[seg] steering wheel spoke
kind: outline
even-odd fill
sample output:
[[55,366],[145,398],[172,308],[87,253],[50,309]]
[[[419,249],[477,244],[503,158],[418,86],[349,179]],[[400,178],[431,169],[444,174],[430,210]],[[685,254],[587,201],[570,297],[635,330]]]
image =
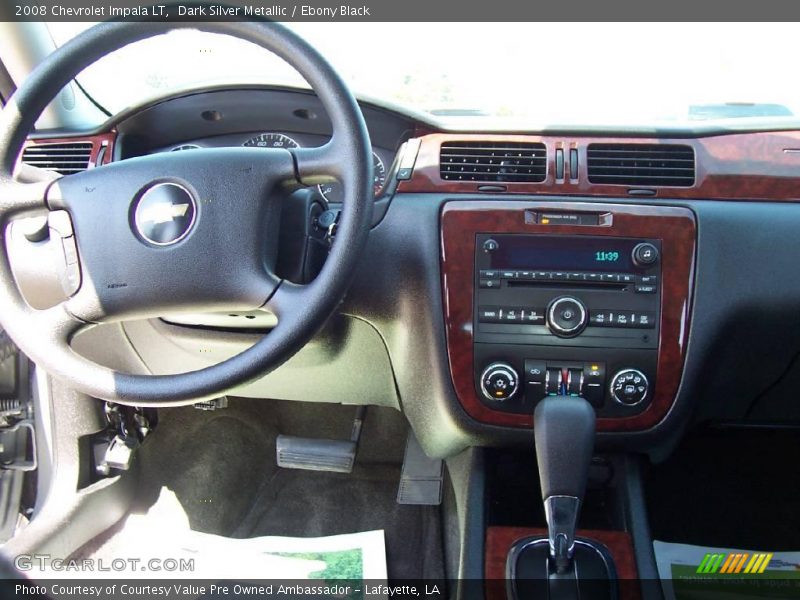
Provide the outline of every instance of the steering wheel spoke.
[[286,320],[297,314],[301,314],[307,301],[307,293],[309,286],[297,284],[284,280],[276,289],[274,293],[262,308],[262,309],[272,313],[280,320]]
[[48,194],[54,194],[52,181],[43,181],[31,183],[23,183],[10,179],[0,179],[0,220],[5,222],[13,218],[27,216],[46,209]]
[[306,185],[314,185],[334,181],[341,177],[341,168],[343,157],[343,152],[334,138],[327,143],[318,147],[296,148],[291,150],[295,160],[297,180]]
[[68,301],[64,301],[50,308],[42,310],[32,310],[31,314],[37,330],[38,335],[45,336],[58,343],[67,344],[74,335],[84,328],[91,325],[73,315],[68,308]]

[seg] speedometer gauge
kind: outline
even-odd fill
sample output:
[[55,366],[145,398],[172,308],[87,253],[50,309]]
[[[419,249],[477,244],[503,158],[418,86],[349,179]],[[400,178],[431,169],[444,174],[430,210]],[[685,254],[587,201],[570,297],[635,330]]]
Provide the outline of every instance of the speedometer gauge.
[[249,147],[272,148],[299,148],[299,144],[294,140],[288,136],[278,133],[263,133],[252,138],[246,141],[243,145]]
[[[332,182],[331,183],[321,184],[318,185],[319,193],[330,203],[342,203],[344,198],[343,188],[339,182]],[[383,162],[378,155],[373,152],[374,178],[374,193],[376,197],[383,187],[386,176],[385,167]]]

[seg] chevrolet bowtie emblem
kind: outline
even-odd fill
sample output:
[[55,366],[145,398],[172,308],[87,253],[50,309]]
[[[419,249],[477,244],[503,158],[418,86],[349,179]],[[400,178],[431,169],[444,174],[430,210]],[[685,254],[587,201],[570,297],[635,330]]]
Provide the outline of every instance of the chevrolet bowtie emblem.
[[167,246],[178,242],[188,235],[194,226],[197,214],[197,207],[195,199],[191,192],[184,186],[174,182],[160,182],[149,187],[136,202],[134,210],[134,224],[135,230],[143,241],[158,246]]
[[190,206],[188,203],[172,204],[163,203],[144,208],[139,215],[139,219],[141,223],[148,223],[159,224],[172,221],[177,218],[185,216]]

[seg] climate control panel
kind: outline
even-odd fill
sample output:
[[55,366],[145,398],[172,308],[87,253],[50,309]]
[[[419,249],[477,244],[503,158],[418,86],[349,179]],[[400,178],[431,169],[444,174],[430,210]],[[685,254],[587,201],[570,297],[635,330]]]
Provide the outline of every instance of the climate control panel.
[[531,354],[531,349],[521,345],[475,344],[475,357],[477,392],[484,405],[498,411],[524,414],[531,414],[538,402],[548,396],[562,395],[583,397],[593,406],[600,417],[621,417],[635,415],[642,411],[652,399],[657,363],[656,352],[619,349],[604,351],[565,348],[549,349],[547,355],[538,357]]

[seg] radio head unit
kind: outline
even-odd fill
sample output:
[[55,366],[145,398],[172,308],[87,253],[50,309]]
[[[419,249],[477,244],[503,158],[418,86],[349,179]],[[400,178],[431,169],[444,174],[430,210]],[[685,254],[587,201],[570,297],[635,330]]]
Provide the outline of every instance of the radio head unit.
[[473,329],[476,389],[483,401],[497,411],[529,412],[546,394],[572,394],[585,396],[602,416],[630,416],[646,408],[654,381],[659,335],[661,240],[605,236],[525,234],[476,234]]

